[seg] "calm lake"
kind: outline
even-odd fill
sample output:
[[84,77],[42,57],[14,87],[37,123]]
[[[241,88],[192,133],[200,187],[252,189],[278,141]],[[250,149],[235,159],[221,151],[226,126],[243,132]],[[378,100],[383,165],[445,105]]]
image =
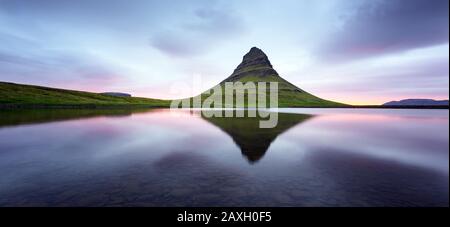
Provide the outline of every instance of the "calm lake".
[[280,109],[277,128],[260,130],[257,118],[207,118],[198,111],[181,110],[173,112],[163,109],[147,110],[0,110],[0,206],[449,206],[449,110],[371,109]]

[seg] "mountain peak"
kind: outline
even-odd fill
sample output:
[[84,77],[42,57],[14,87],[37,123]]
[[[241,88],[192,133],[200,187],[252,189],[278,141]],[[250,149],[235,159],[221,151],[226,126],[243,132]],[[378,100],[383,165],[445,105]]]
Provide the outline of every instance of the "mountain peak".
[[256,47],[252,47],[248,53],[244,55],[243,60],[241,63],[237,68],[237,70],[240,69],[250,66],[259,66],[263,67],[264,66],[272,68],[272,66],[266,54],[260,49]]
[[278,74],[273,68],[266,54],[262,50],[257,47],[252,47],[249,52],[244,55],[241,63],[237,67],[234,71],[232,75],[224,81],[232,81],[237,80],[243,77],[250,75],[261,77],[272,76],[278,76]]
[[252,47],[248,53],[244,56],[244,58],[249,57],[266,57],[267,59],[267,56],[262,50],[257,47]]

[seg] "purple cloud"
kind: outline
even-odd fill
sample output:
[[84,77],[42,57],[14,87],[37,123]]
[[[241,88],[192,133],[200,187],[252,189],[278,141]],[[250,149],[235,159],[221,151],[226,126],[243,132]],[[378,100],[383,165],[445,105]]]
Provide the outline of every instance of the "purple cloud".
[[345,21],[342,27],[332,35],[319,49],[319,56],[325,60],[330,61],[344,61],[375,56],[425,47],[447,43],[449,42],[449,0],[411,0],[407,1],[395,0],[381,0],[376,2],[371,1],[364,4],[353,12]]
[[437,96],[435,97],[448,97],[448,93],[449,79],[448,80],[449,70],[448,59],[434,59],[423,62],[415,62],[412,64],[398,65],[385,67],[385,65],[367,69],[367,71],[363,71],[354,76],[350,76],[344,80],[326,85],[322,85],[320,89],[326,92],[335,92],[337,86],[342,93],[347,93],[370,96],[375,95],[379,98],[383,98],[394,95],[397,97],[416,97],[416,98]]
[[91,88],[95,88],[95,85],[101,84],[107,86],[116,84],[124,79],[116,72],[95,60],[93,56],[84,55],[78,56],[74,53],[69,53],[65,51],[48,51],[44,53],[26,52],[22,54],[5,51],[0,49],[0,73],[2,81],[30,84],[47,85],[57,84],[63,87],[71,87],[75,85],[82,85]]
[[211,49],[213,45],[224,41],[233,36],[235,36],[243,33],[245,29],[244,28],[243,19],[233,10],[226,8],[219,9],[209,6],[211,7],[204,7],[194,10],[193,15],[193,20],[181,23],[179,26],[173,29],[160,32],[150,38],[150,45],[162,52],[171,56],[178,57],[195,56],[203,53]]
[[178,36],[173,32],[163,32],[165,33],[160,33],[154,36],[150,40],[150,45],[155,48],[162,52],[171,56],[179,57],[183,57],[196,55],[202,52],[202,48],[199,45],[195,40],[188,40],[191,38],[186,37]]

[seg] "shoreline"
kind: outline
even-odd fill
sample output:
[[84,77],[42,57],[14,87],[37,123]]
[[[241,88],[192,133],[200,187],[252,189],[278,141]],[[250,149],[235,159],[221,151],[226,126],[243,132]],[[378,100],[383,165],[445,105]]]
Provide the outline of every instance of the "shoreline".
[[[30,109],[157,109],[170,108],[170,106],[158,105],[136,104],[119,104],[109,105],[87,104],[0,104],[0,110]],[[277,107],[281,109],[284,108],[316,108],[333,109],[331,108],[340,109],[449,109],[449,106],[393,106],[369,105],[353,106],[350,105],[346,106],[325,106],[321,107],[315,106],[305,106],[281,107]]]
[[87,104],[0,104],[0,110],[29,109],[138,109],[165,108],[169,108],[170,106],[149,105],[145,104],[119,104],[109,105]]

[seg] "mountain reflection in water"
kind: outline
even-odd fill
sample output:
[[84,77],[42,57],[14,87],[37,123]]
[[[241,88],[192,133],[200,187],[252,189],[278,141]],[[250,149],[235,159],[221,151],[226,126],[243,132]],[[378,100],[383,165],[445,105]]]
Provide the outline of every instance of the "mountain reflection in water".
[[[237,112],[245,112],[244,110],[223,110],[221,116],[223,117],[214,117],[217,115],[210,113],[219,111],[217,110],[213,110],[207,111],[203,110],[201,113],[202,118],[219,128],[230,136],[250,163],[254,163],[261,159],[264,155],[273,141],[281,134],[293,127],[311,118],[313,115],[300,114],[278,113],[278,124],[273,128],[260,128],[259,125],[260,121],[268,119],[262,118],[257,112],[256,117],[250,117],[245,113],[243,117],[238,117]],[[226,112],[233,112],[232,117],[224,117]],[[204,117],[206,116],[213,116],[211,117]]]
[[246,206],[448,206],[448,162],[449,158],[448,123],[448,110],[333,109],[282,109],[278,116],[278,125],[270,130],[257,127],[261,118],[207,118],[196,110],[184,110],[172,111],[165,109],[106,109],[0,110],[0,206]]
[[[281,134],[293,127],[313,117],[313,115],[284,113],[278,113],[278,124],[273,128],[259,128],[259,122],[267,119],[263,118],[256,114],[256,117],[250,117],[245,113],[243,117],[237,117],[238,112],[246,112],[243,110],[204,110],[190,112],[201,116],[201,118],[219,128],[233,139],[235,143],[240,149],[244,157],[252,164],[261,159],[264,155],[273,141]],[[0,127],[24,125],[63,121],[101,117],[125,117],[140,113],[148,113],[162,111],[168,111],[159,109],[34,109],[22,109],[20,110],[1,110]],[[222,111],[222,116],[225,116],[225,112],[233,112],[233,117],[216,117],[212,112]],[[180,112],[189,112],[186,110],[174,110]],[[205,117],[211,115],[214,117]]]

